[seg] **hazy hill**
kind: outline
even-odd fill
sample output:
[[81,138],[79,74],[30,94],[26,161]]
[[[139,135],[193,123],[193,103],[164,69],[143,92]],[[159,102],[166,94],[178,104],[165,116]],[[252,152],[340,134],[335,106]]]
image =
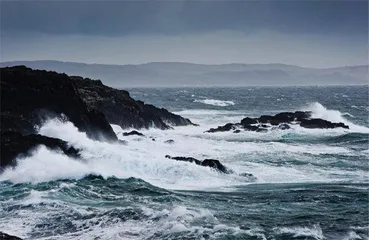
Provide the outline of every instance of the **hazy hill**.
[[106,84],[111,86],[120,88],[133,87],[153,87],[200,86],[273,86],[296,85],[300,86],[305,85],[363,85],[368,83],[368,65],[350,66],[323,69],[305,68],[291,65],[279,64],[234,64],[208,65],[187,63],[165,62],[158,62],[136,65],[119,65],[89,64],[69,62],[53,61],[45,60],[47,61],[24,61],[4,62],[0,63],[1,67],[7,66],[24,65],[34,69],[40,69],[51,70],[72,75],[76,75],[96,79],[100,79]]

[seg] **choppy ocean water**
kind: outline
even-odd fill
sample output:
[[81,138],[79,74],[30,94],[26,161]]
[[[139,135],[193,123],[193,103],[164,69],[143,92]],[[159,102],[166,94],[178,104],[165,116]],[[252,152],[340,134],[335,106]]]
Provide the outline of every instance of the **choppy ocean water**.
[[[0,230],[27,239],[269,239],[369,239],[369,210],[368,206],[369,172],[369,124],[368,87],[221,88],[129,89],[132,97],[167,109],[189,118],[201,126],[197,127],[178,127],[173,130],[163,131],[155,129],[141,130],[148,138],[141,138],[136,136],[124,137],[120,134],[123,130],[117,126],[113,126],[120,138],[128,141],[128,146],[96,142],[88,139],[70,123],[53,120],[40,127],[40,134],[62,138],[82,149],[82,161],[77,161],[41,147],[35,150],[31,157],[19,160],[19,166],[0,175]],[[295,110],[311,110],[314,116],[336,122],[345,122],[351,129],[312,130],[295,127],[289,130],[279,130],[266,133],[247,132],[203,133],[207,129],[230,122],[238,122],[245,116],[257,116]],[[167,154],[174,156],[189,156],[201,159],[214,157],[237,173],[251,173],[258,179],[251,181],[235,174],[226,175],[190,163],[173,161],[165,158]],[[175,144],[163,143],[172,138]]]

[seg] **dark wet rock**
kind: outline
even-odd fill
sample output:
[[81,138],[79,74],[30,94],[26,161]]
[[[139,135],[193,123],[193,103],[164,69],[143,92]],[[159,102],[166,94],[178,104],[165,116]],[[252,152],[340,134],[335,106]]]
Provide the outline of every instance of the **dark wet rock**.
[[240,123],[228,123],[223,126],[219,126],[216,128],[212,128],[205,132],[213,133],[214,132],[222,132],[226,131],[235,130],[234,133],[238,133],[240,132],[234,129],[238,128],[242,128],[247,131],[263,132],[267,132],[269,130],[274,130],[278,129],[283,130],[291,129],[291,125],[299,125],[306,128],[319,128],[323,129],[328,128],[339,128],[339,127],[348,129],[349,127],[343,123],[333,123],[329,121],[321,119],[311,119],[311,112],[295,111],[297,112],[285,112],[279,113],[273,116],[269,115],[263,115],[258,118],[253,118],[247,117],[241,120]]
[[232,132],[234,133],[240,133],[242,131],[238,129],[234,131]]
[[339,127],[348,129],[349,127],[343,123],[333,123],[329,121],[321,119],[303,119],[300,124],[301,127],[308,128],[317,128],[321,129],[330,128],[337,128]]
[[163,108],[158,108],[150,104],[146,104],[142,101],[137,101],[130,97],[129,91],[115,89],[104,85],[100,80],[92,80],[87,78],[77,77],[71,77],[73,80],[84,102],[91,108],[95,108],[103,113],[111,124],[116,124],[123,128],[135,128],[137,129],[155,127],[161,129],[171,129],[170,125],[176,126],[195,125],[190,120],[170,112]]
[[204,166],[213,168],[223,173],[227,173],[227,174],[232,172],[231,170],[227,169],[224,165],[219,162],[219,160],[211,159],[206,159],[201,162],[201,166]]
[[62,140],[56,138],[52,138],[36,134],[27,135],[23,135],[18,132],[14,132],[8,131],[6,132],[1,132],[1,155],[0,168],[3,168],[7,166],[15,166],[16,164],[15,160],[17,156],[27,156],[31,150],[39,145],[43,145],[52,150],[56,150],[61,151],[68,156],[78,158],[80,150],[77,149],[71,146],[66,142]]
[[171,144],[173,144],[175,141],[173,139],[169,139],[169,140],[164,141],[164,143]]
[[169,159],[171,159],[179,161],[183,161],[198,164],[196,165],[201,165],[201,161],[197,159],[190,157],[172,157],[169,155],[164,156]]
[[256,124],[257,122],[258,121],[254,118],[251,118],[247,117],[241,120],[241,125],[247,125]]
[[179,161],[182,161],[194,163],[201,166],[208,167],[215,169],[223,173],[229,174],[234,172],[233,171],[227,168],[222,164],[221,164],[219,160],[211,159],[206,159],[202,161],[191,157],[171,157],[170,155],[166,155],[165,157],[171,159]]
[[216,128],[212,128],[205,132],[211,132],[209,133],[216,132],[222,132],[227,131],[234,130],[236,129],[236,125],[231,123],[229,123],[223,126],[219,126]]
[[151,138],[152,141],[156,141],[156,139],[155,138]]
[[129,136],[134,135],[141,136],[145,136],[145,135],[135,130],[129,132],[125,132],[121,134],[124,136]]
[[243,128],[248,131],[256,131],[260,128],[258,126],[250,125],[244,125]]
[[22,240],[21,238],[14,236],[1,232],[0,233],[0,240]]
[[89,108],[80,97],[77,89],[73,81],[67,75],[49,71],[33,70],[24,66],[11,67],[1,68],[1,131],[15,131],[24,134],[36,134],[35,125],[40,125],[49,118],[62,116],[70,121],[81,131],[86,133],[92,139],[113,141],[118,140],[104,114],[93,108]]

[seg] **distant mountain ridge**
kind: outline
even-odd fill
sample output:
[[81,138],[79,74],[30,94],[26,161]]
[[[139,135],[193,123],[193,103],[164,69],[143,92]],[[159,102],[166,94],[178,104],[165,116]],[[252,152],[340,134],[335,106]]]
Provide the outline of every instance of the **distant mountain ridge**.
[[223,86],[283,86],[290,85],[297,86],[320,85],[364,85],[368,84],[368,65],[348,66],[322,69],[306,68],[292,65],[280,64],[245,64],[235,63],[231,64],[211,65],[174,62],[157,62],[135,65],[122,65],[90,64],[49,60],[41,60],[39,61],[22,61],[4,62],[0,63],[0,67],[22,65],[35,69],[50,70],[58,72],[63,72],[69,75],[76,75],[96,79],[100,79],[107,85],[118,88],[137,87],[200,87]]

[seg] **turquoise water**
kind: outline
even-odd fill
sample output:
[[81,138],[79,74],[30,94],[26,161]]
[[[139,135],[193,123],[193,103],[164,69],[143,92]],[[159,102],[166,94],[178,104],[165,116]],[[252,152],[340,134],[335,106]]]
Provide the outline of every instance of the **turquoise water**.
[[[19,166],[0,175],[0,230],[28,239],[271,239],[369,239],[368,196],[369,183],[368,146],[369,129],[368,114],[368,87],[292,87],[288,88],[241,88],[129,89],[132,97],[170,110],[189,118],[201,126],[197,127],[180,127],[167,131],[152,129],[141,131],[148,137],[142,138],[136,136],[124,137],[119,133],[124,131],[117,126],[113,126],[119,138],[129,141],[127,146],[95,142],[88,139],[69,122],[51,121],[40,128],[40,134],[62,138],[82,149],[82,160],[77,161],[43,148],[35,149],[31,157],[19,160]],[[228,133],[203,133],[209,128],[231,122],[237,122],[246,116],[256,116],[294,110],[311,110],[314,116],[348,124],[350,129],[313,130],[296,127],[289,130],[264,133],[244,132],[238,134]],[[190,156],[198,158],[216,158],[237,173],[226,175],[193,164],[173,161],[165,158],[166,153],[173,156]],[[245,179],[236,174],[245,172],[254,174],[256,180]],[[163,143],[169,139],[174,139],[174,144]]]

